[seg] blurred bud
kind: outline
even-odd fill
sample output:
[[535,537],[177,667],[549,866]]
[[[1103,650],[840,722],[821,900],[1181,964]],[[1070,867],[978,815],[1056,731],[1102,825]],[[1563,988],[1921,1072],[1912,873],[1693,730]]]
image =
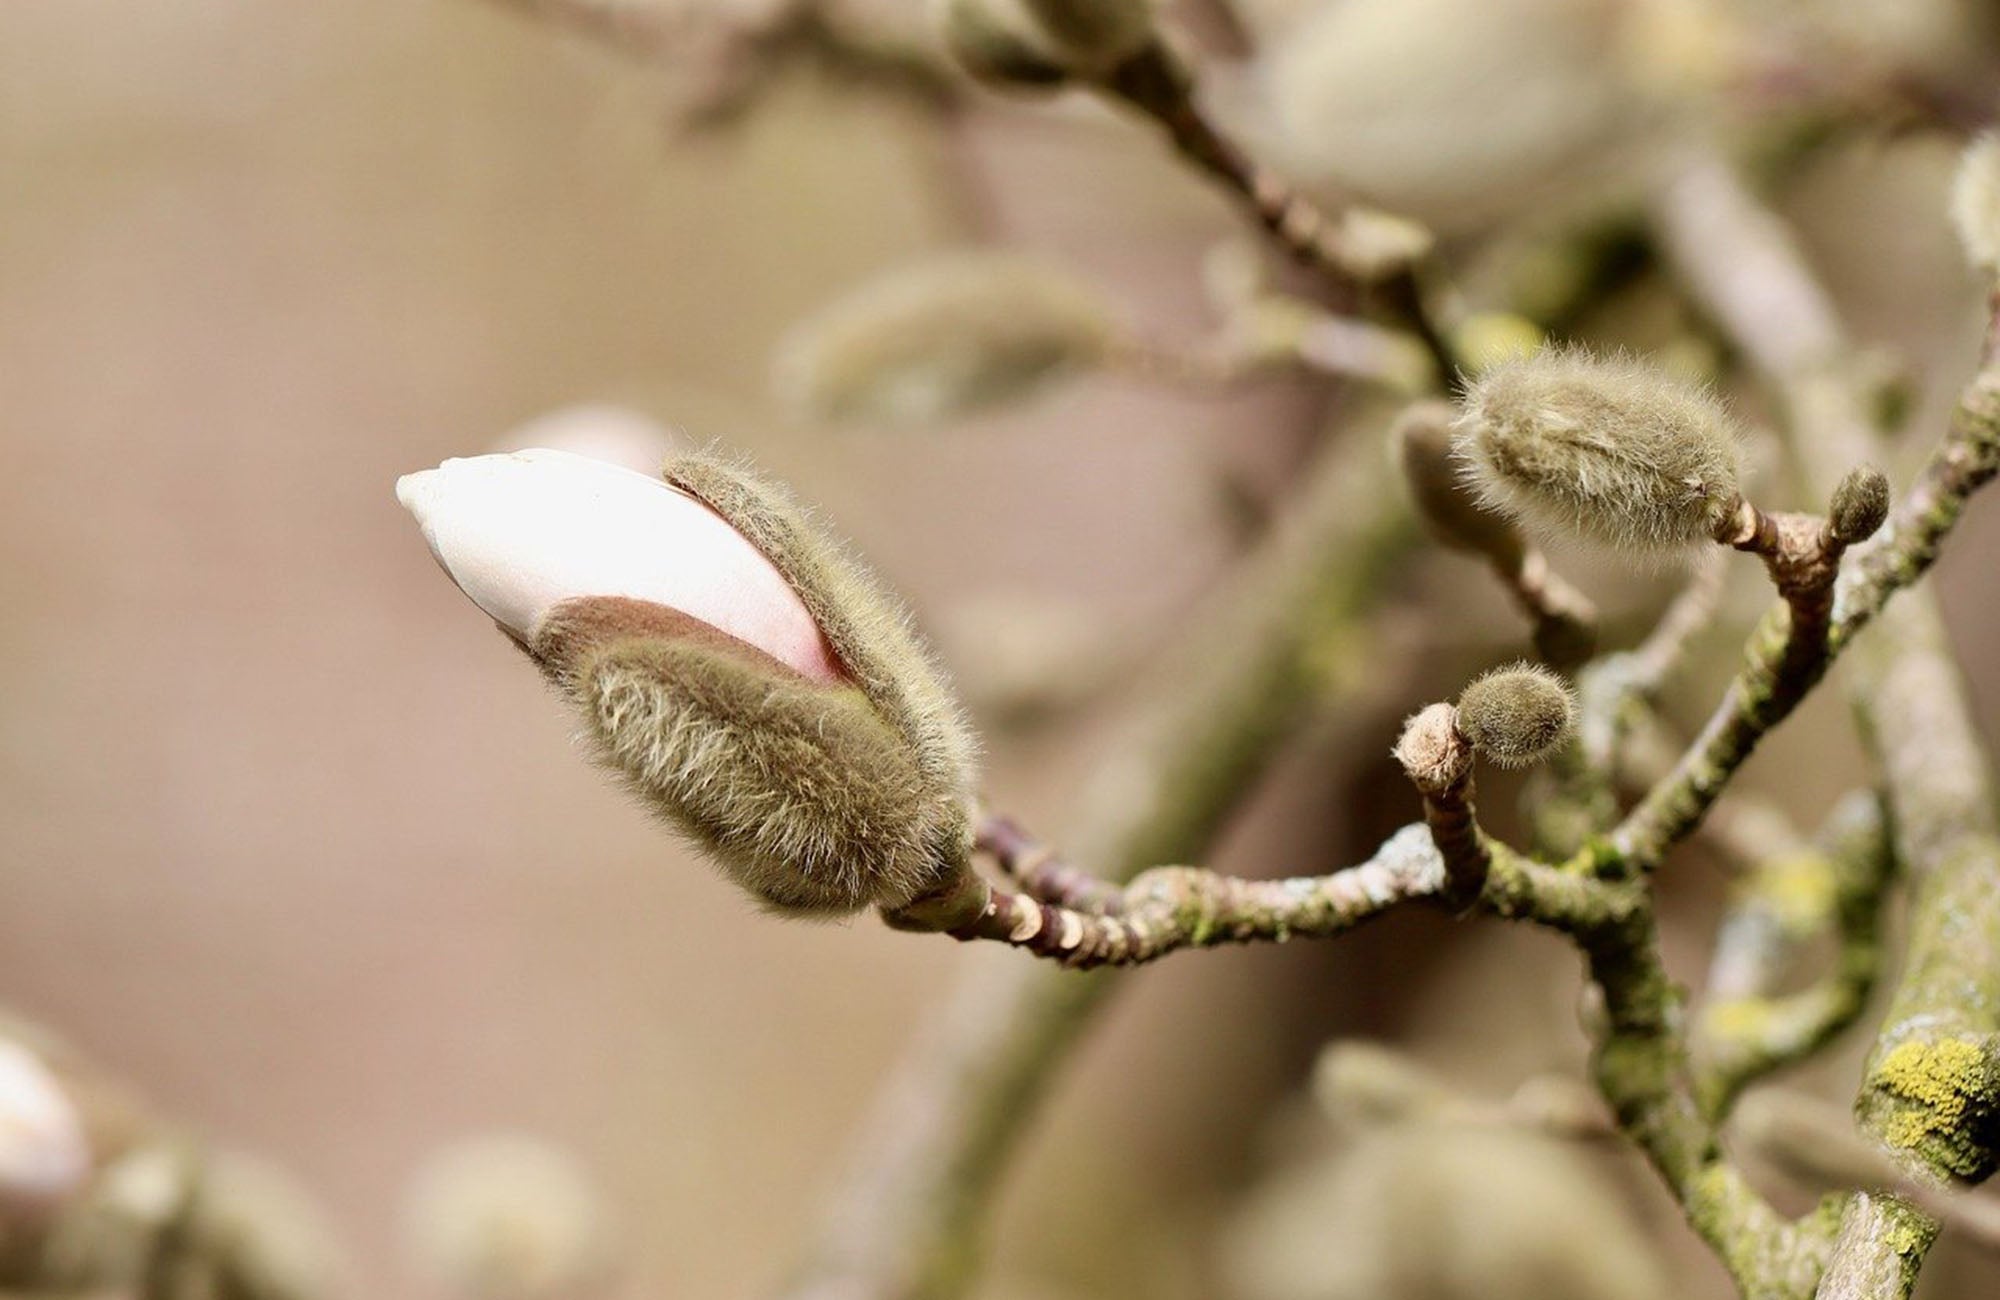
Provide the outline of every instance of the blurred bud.
[[1024,92],[1052,90],[1069,82],[1070,69],[1024,9],[1021,0],[935,0],[933,10],[940,38],[949,56],[974,79],[998,90]]
[[780,396],[805,415],[828,420],[876,420],[907,423],[935,421],[1018,399],[1066,371],[1098,362],[1114,339],[1115,325],[1101,301],[1075,281],[1034,261],[1007,254],[963,254],[924,261],[870,281],[795,326],[779,348],[773,379]]
[[1442,1079],[1409,1055],[1380,1044],[1361,1041],[1345,1041],[1329,1044],[1319,1055],[1312,1075],[1312,1093],[1323,1110],[1332,1118],[1384,1121],[1438,1113],[1451,1107],[1457,1099]]
[[1885,474],[1871,464],[1852,469],[1840,482],[1832,497],[1829,513],[1829,522],[1834,537],[1841,543],[1851,545],[1865,540],[1878,531],[1886,520],[1890,509],[1890,487]]
[[1630,6],[1611,0],[1348,0],[1307,5],[1291,28],[1270,41],[1260,61],[1262,109],[1276,160],[1301,179],[1415,215],[1440,230],[1459,231],[1565,201],[1623,178],[1653,156],[1641,146],[1660,110],[1660,99],[1637,86],[1622,62]]
[[1949,214],[1966,256],[1974,267],[1989,276],[2000,276],[2000,132],[1989,130],[1977,135],[1964,151],[1953,181]]
[[609,1236],[600,1200],[581,1168],[566,1153],[527,1136],[497,1135],[464,1142],[434,1155],[416,1175],[407,1203],[406,1229],[413,1253],[434,1279],[470,1300],[549,1300],[578,1294],[604,1279],[610,1262]]
[[1208,302],[1227,316],[1246,307],[1271,289],[1271,270],[1260,246],[1243,237],[1230,237],[1218,241],[1209,247],[1203,256],[1200,269],[1202,286]]
[[1230,1295],[1247,1300],[1386,1300],[1390,1297],[1423,1297],[1427,1300],[1665,1300],[1671,1293],[1661,1261],[1626,1209],[1617,1185],[1562,1141],[1512,1128],[1414,1122],[1367,1130],[1333,1158],[1302,1167],[1254,1192],[1227,1232],[1220,1259]]
[[1389,435],[1417,511],[1440,542],[1455,549],[1486,556],[1505,569],[1517,567],[1523,558],[1524,542],[1511,521],[1480,502],[1453,453],[1452,427],[1458,413],[1443,400],[1411,404],[1397,419]]
[[1469,315],[1452,330],[1452,345],[1468,373],[1476,376],[1496,365],[1530,356],[1542,348],[1547,341],[1540,328],[1523,316],[1506,312],[1485,312]]
[[1596,358],[1578,350],[1545,350],[1531,357],[1497,366],[1470,385],[1464,396],[1456,446],[1490,504],[1543,529],[1632,551],[1663,551],[1712,540],[1738,507],[1739,455],[1732,421],[1713,397],[1629,358]]
[[1559,676],[1544,667],[1526,662],[1487,672],[1465,688],[1458,702],[1458,726],[1480,754],[1501,767],[1521,767],[1541,761],[1568,740],[1575,722],[1576,705],[1571,689]]
[[1414,784],[1425,793],[1441,792],[1463,778],[1469,769],[1471,754],[1468,738],[1459,730],[1456,710],[1449,704],[1438,703],[1429,706],[1407,720],[1394,750],[1394,756]]
[[976,78],[1002,88],[1034,89],[1051,86],[1071,77],[1097,81],[1156,42],[1151,0],[944,0],[939,7],[941,31],[948,51]]
[[543,451],[456,461],[400,481],[399,490],[452,578],[523,645],[580,709],[601,753],[633,790],[706,849],[738,884],[773,910],[806,916],[902,905],[963,871],[970,842],[971,741],[944,680],[895,601],[782,491],[722,461],[691,454],[671,463],[668,484],[577,457]]
[[7,1229],[46,1222],[81,1190],[90,1173],[92,1160],[83,1122],[58,1080],[41,1059],[16,1043],[0,1040],[0,1225]]
[[211,1161],[202,1173],[189,1230],[192,1241],[190,1270],[206,1279],[206,1284],[192,1289],[192,1294],[275,1300],[322,1300],[342,1292],[346,1266],[318,1208],[287,1174],[273,1166],[239,1154],[224,1154]]

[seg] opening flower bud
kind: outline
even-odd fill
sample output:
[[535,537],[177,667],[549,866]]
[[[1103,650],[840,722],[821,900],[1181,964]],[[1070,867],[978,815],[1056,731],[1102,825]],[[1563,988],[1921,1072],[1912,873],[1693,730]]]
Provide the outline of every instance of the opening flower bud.
[[1503,767],[1521,767],[1541,761],[1567,741],[1575,723],[1576,704],[1571,690],[1561,678],[1544,667],[1524,662],[1489,672],[1468,685],[1457,702],[1459,728],[1481,755]]
[[1103,355],[1115,332],[1110,316],[1098,299],[1074,280],[1032,260],[1008,254],[962,254],[923,261],[868,282],[799,323],[782,342],[774,367],[774,383],[781,397],[802,413],[817,419],[924,423],[981,410],[1023,397],[1068,370],[1093,363]]
[[1739,453],[1732,421],[1713,396],[1632,359],[1594,357],[1582,351],[1551,349],[1492,368],[1470,385],[1463,398],[1455,448],[1487,503],[1542,530],[1633,551],[1662,552],[1714,539],[1739,505]]
[[964,871],[970,844],[971,742],[948,689],[898,604],[782,491],[722,461],[693,454],[670,463],[667,483],[561,453],[532,452],[459,461],[402,480],[398,488],[450,576],[522,645],[579,708],[602,757],[640,797],[705,848],[740,886],[773,910],[798,915],[847,913],[869,905],[897,908]]

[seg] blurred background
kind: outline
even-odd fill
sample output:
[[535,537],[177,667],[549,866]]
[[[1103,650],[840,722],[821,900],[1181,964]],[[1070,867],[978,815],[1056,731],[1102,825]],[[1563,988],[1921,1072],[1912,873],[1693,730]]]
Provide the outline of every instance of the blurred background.
[[[1324,388],[1283,376],[1215,394],[1091,376],[945,429],[822,425],[770,395],[772,356],[791,324],[862,279],[923,253],[989,242],[1030,249],[1087,281],[1157,338],[1198,339],[1213,324],[1201,267],[1235,215],[1136,126],[1072,102],[1029,108],[972,95],[948,113],[800,59],[759,83],[727,124],[689,130],[685,80],[658,50],[494,0],[288,5],[237,0],[0,4],[0,427],[7,473],[0,501],[0,996],[210,1142],[278,1164],[317,1202],[360,1296],[448,1296],[410,1245],[413,1189],[434,1153],[485,1133],[527,1132],[569,1153],[595,1191],[617,1263],[599,1295],[764,1296],[785,1277],[877,1087],[925,1009],[964,966],[1026,959],[852,924],[769,922],[579,760],[570,718],[515,649],[449,587],[391,492],[395,476],[451,456],[568,437],[720,443],[747,453],[821,506],[912,602],[986,722],[988,791],[1055,840],[1106,753],[1120,692],[1107,687],[1024,723],[1015,695],[1055,646],[1137,667],[1178,634],[1320,434]],[[1060,1081],[1002,1201],[986,1295],[998,1299],[1349,1295],[1313,1270],[1346,1253],[1339,1222],[1286,1230],[1281,1184],[1328,1141],[1304,1090],[1320,1045],[1346,1035],[1394,1040],[1479,1092],[1582,1066],[1574,957],[1539,934],[1401,915],[1335,944],[1184,955],[1133,978]],[[1906,360],[1920,449],[1974,356],[1979,300],[1942,215],[1956,138],[1918,129],[1840,132],[1795,151],[1781,193],[1863,342]],[[1376,699],[1315,724],[1248,800],[1217,863],[1259,875],[1323,870],[1355,858],[1416,810],[1385,758],[1399,717],[1520,646],[1521,625],[1477,568],[1442,554],[1413,565],[1385,615],[1411,656]],[[1592,1153],[1578,1173],[1629,1221],[1658,1274],[1616,1294],[1726,1295],[1726,1281],[1633,1160]],[[1811,823],[1863,773],[1837,692],[1825,692],[1754,761],[1748,779]],[[1986,724],[2000,711],[2000,610],[1990,598],[2000,519],[1984,506],[1954,541],[1939,580]],[[1982,7],[1827,5],[1866,48],[1956,76],[1990,56]],[[1723,878],[1693,854],[1669,884],[1677,973],[1699,974]],[[1246,130],[1310,173],[1270,94],[1270,69],[1236,66],[1216,83]],[[1653,346],[1683,326],[1641,278],[1591,324],[1604,337]],[[1948,1245],[1925,1278],[1927,1297],[1991,1295],[2000,1265]],[[1630,629],[1666,588],[1578,563],[1575,575]],[[1719,634],[1674,709],[1698,719],[1730,665],[1734,638]],[[1312,21],[1323,0],[1240,5],[1251,38]],[[1866,1033],[1796,1081],[1845,1100]],[[1242,1263],[1277,1238],[1309,1253],[1303,1282]],[[1413,185],[1408,206],[1466,213],[1472,241],[1500,220]],[[915,5],[882,4],[864,20],[918,39]],[[1204,7],[1190,29],[1228,54],[1233,39]],[[1011,657],[995,626],[1047,628]],[[1351,435],[1381,436],[1364,403]],[[1704,119],[1711,89],[1684,82]]]

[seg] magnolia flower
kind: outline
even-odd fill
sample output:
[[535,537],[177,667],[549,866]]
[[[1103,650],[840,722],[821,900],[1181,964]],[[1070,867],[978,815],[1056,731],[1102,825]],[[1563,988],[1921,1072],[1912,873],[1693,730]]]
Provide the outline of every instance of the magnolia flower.
[[398,492],[452,580],[528,652],[577,707],[601,755],[639,796],[687,833],[744,889],[773,910],[795,915],[840,914],[872,905],[894,913],[952,890],[970,875],[971,744],[947,685],[896,602],[783,491],[732,465],[699,454],[674,458],[661,481],[568,453],[535,450],[459,460],[399,480]]
[[516,640],[531,645],[547,616],[564,601],[590,597],[626,597],[669,607],[755,647],[810,679],[834,683],[845,676],[810,612],[773,564],[713,510],[691,494],[655,478],[567,452],[532,449],[446,461],[437,468],[403,476],[397,483],[397,499],[414,514],[434,555],[459,588]]
[[80,1116],[60,1083],[39,1057],[15,1043],[0,1040],[0,1210],[37,1217],[54,1209],[85,1182],[91,1166],[89,1145]]

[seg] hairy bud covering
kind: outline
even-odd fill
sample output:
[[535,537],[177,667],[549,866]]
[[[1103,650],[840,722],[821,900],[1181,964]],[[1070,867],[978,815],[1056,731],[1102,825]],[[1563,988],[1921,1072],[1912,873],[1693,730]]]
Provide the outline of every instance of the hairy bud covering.
[[1538,528],[1633,551],[1664,551],[1712,539],[1739,504],[1739,454],[1732,422],[1713,396],[1632,359],[1593,357],[1579,350],[1549,350],[1494,367],[1469,386],[1463,398],[1456,448],[1488,503]]
[[1829,523],[1834,537],[1843,544],[1852,545],[1867,539],[1881,528],[1890,510],[1890,486],[1885,474],[1877,467],[1865,465],[1851,470],[1841,481],[1834,492],[1829,509]]
[[1567,741],[1574,726],[1576,705],[1570,688],[1559,676],[1537,664],[1521,663],[1486,673],[1465,688],[1458,702],[1459,728],[1483,757],[1503,767],[1519,767],[1539,762]]
[[1468,484],[1453,451],[1453,423],[1458,416],[1451,404],[1437,400],[1414,403],[1401,414],[1391,428],[1391,443],[1417,511],[1439,541],[1455,549],[1483,555],[1506,567],[1520,563],[1525,543],[1512,521],[1480,501],[1478,495]]
[[774,370],[775,386],[789,404],[813,418],[921,423],[940,419],[1015,400],[1066,370],[1096,361],[1115,333],[1109,313],[1095,297],[1070,278],[1031,260],[1007,254],[967,254],[939,258],[898,270],[867,283],[795,326],[781,346]]
[[452,577],[514,635],[579,708],[601,755],[645,801],[705,848],[737,884],[773,910],[796,915],[841,914],[869,906],[898,908],[963,872],[970,850],[971,742],[948,688],[896,602],[783,491],[719,459],[689,454],[670,463],[664,483],[569,456],[487,457],[485,467],[457,461],[399,488]]
[[1990,276],[2000,275],[2000,134],[1990,130],[1979,134],[1965,149],[1953,181],[1949,210],[1952,222],[1967,257],[1974,267]]

